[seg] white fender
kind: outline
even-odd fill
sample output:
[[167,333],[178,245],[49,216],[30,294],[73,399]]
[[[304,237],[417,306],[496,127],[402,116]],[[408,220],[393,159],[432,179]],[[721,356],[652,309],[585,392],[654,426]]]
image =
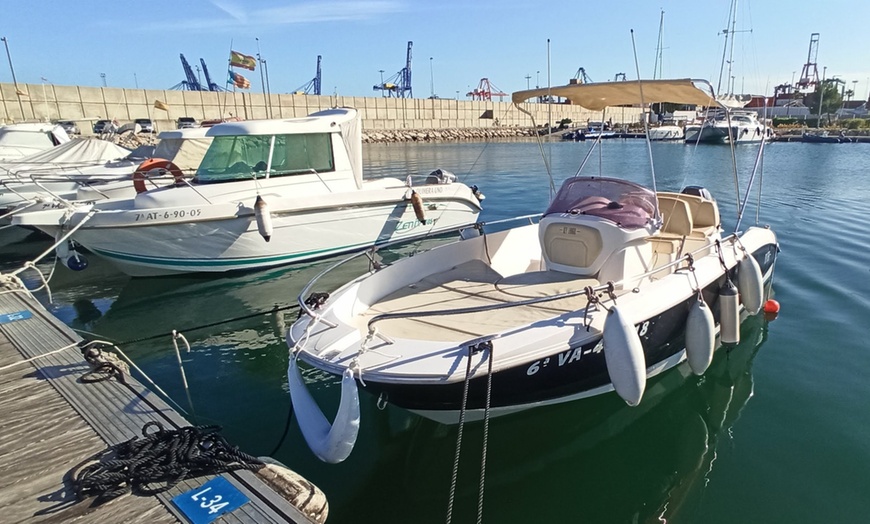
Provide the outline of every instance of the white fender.
[[69,241],[65,240],[62,242],[58,242],[60,238],[65,234],[62,230],[57,233],[55,250],[58,258],[65,261],[70,255]]
[[265,240],[269,243],[273,230],[271,216],[266,201],[259,195],[257,195],[254,208],[258,231]]
[[742,302],[748,313],[751,315],[757,314],[762,305],[763,297],[763,291],[762,276],[760,268],[756,260],[751,254],[747,254],[746,258],[741,261],[738,266],[737,284]]
[[609,376],[616,392],[631,406],[638,405],[644,393],[646,381],[646,373],[645,358],[641,342],[633,323],[614,306],[608,313],[605,323],[603,333],[605,360]]
[[697,376],[703,374],[709,366],[713,357],[715,337],[715,324],[711,310],[700,295],[697,300],[693,301],[688,314],[685,339],[687,358],[690,367]]
[[723,344],[736,344],[740,341],[739,318],[739,297],[737,288],[728,278],[719,293],[720,317],[720,339]]
[[351,370],[347,369],[342,377],[341,398],[334,422],[331,426],[306,387],[298,367],[296,357],[290,354],[288,370],[288,380],[292,404],[295,411],[298,424],[303,435],[312,452],[323,461],[329,463],[338,463],[343,461],[350,455],[357,438],[360,421],[360,410],[357,386]]

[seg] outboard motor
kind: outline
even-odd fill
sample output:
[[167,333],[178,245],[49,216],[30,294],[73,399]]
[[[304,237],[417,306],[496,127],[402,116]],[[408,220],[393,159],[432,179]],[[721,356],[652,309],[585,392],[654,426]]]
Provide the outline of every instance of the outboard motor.
[[701,186],[693,186],[687,186],[682,189],[681,193],[691,195],[698,196],[706,200],[712,201],[714,200],[711,193],[705,187]]
[[456,175],[449,171],[445,170],[439,168],[429,174],[426,180],[425,184],[448,184],[452,183],[456,181]]

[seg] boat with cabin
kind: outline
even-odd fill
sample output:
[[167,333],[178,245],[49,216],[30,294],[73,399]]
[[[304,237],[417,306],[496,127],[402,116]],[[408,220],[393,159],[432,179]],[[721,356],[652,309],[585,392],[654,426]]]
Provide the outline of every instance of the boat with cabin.
[[750,110],[730,110],[720,109],[710,113],[702,122],[686,125],[684,133],[686,143],[757,143],[763,140],[768,140],[773,137],[773,130],[758,119],[757,112]]
[[[739,342],[741,317],[759,313],[779,249],[776,236],[768,227],[752,227],[724,232],[717,202],[704,187],[690,186],[669,191],[656,188],[654,172],[649,187],[623,178],[581,174],[585,161],[576,174],[566,179],[538,220],[520,216],[520,225],[507,229],[490,223],[465,232],[464,239],[385,265],[371,263],[369,271],[328,294],[315,278],[298,297],[302,315],[288,331],[290,395],[305,439],[320,458],[335,463],[350,453],[359,423],[357,387],[377,396],[379,406],[393,405],[447,425],[483,419],[614,392],[634,407],[642,401],[647,380],[687,361],[692,372],[703,375],[717,347]],[[710,84],[703,81],[685,79],[593,83],[514,92],[516,106],[549,92],[593,111],[621,105],[667,102],[705,106],[716,104]],[[307,392],[298,367],[304,364],[342,378],[342,401],[331,428]]]
[[[320,111],[303,118],[228,122],[209,128],[205,134],[213,140],[191,180],[170,162],[137,171],[132,181],[137,193],[131,198],[99,201],[80,206],[27,213],[12,217],[15,224],[36,227],[55,237],[70,234],[73,240],[132,276],[152,276],[193,272],[220,272],[262,268],[331,256],[398,239],[411,240],[476,222],[483,197],[477,189],[458,182],[452,173],[438,170],[416,184],[410,176],[404,181],[391,178],[363,179],[361,127],[358,112],[348,107]],[[161,188],[148,186],[151,174],[170,174],[175,183]]]

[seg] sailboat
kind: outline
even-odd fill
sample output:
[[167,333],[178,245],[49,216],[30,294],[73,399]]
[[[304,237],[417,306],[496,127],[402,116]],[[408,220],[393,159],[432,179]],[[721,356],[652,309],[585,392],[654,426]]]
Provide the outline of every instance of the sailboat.
[[[724,232],[717,202],[705,187],[689,186],[669,192],[656,189],[654,173],[650,187],[621,178],[581,175],[580,171],[566,179],[536,223],[520,216],[521,225],[507,229],[480,225],[476,235],[386,265],[376,265],[330,294],[321,293],[319,279],[350,261],[340,262],[308,284],[299,297],[302,314],[286,334],[290,355],[291,396],[297,413],[311,411],[310,397],[298,375],[300,362],[342,378],[342,408],[330,436],[347,444],[359,423],[352,415],[356,390],[359,386],[379,398],[379,406],[394,405],[444,424],[483,419],[614,392],[632,406],[642,403],[647,380],[686,361],[696,375],[705,372],[718,345],[738,342],[741,317],[758,313],[779,252],[776,234],[767,226]],[[595,111],[611,106],[667,102],[705,106],[718,104],[708,81],[680,79],[577,84],[548,88],[552,94]],[[321,413],[316,431],[307,425],[311,417],[299,417],[307,441],[322,450],[327,427]],[[512,94],[516,107],[547,92],[535,89]],[[350,424],[348,432],[335,428],[340,424]]]
[[[662,141],[681,140],[685,137],[683,128],[676,124],[665,120],[660,122],[656,125],[649,128],[649,139],[653,141]],[[661,10],[660,22],[656,52],[656,56],[653,75],[653,79],[661,78],[663,66],[662,62],[663,44],[663,36],[664,10]],[[657,114],[662,114],[662,105],[659,103]]]
[[760,121],[755,111],[742,109],[748,101],[734,95],[733,90],[733,82],[728,81],[732,76],[734,35],[736,31],[736,20],[737,0],[732,0],[729,11],[729,18],[725,31],[725,42],[716,93],[721,93],[723,77],[724,65],[728,64],[727,73],[724,77],[729,92],[719,99],[720,105],[705,113],[703,120],[686,126],[685,131],[685,142],[690,143],[756,143],[773,137],[773,131],[765,123]]

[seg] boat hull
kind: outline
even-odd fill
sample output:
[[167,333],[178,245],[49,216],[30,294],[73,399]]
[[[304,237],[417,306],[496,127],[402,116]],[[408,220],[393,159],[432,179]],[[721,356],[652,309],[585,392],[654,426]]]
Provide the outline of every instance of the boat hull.
[[[493,372],[491,386],[490,416],[498,416],[536,407],[572,401],[613,391],[599,335],[581,344],[557,351],[531,362]],[[685,360],[685,330],[690,306],[695,299],[694,295],[680,300],[658,315],[636,321],[647,365],[647,377],[658,375]],[[442,423],[458,423],[464,382],[447,383],[439,386],[385,383],[366,378],[362,388],[378,396],[384,401]],[[480,369],[469,381],[469,391],[466,406],[466,420],[483,419],[487,392],[487,377],[484,369]],[[712,312],[718,330],[720,314],[718,292],[725,280],[725,274],[704,288],[703,295]],[[753,253],[763,272],[769,280],[776,255],[776,244],[767,244]],[[738,268],[733,268],[729,273],[730,278],[736,283]]]
[[[561,403],[614,391],[605,357],[601,329],[584,329],[584,309],[581,309],[505,331],[492,341],[495,358],[490,384],[487,351],[477,351],[469,358],[465,343],[420,349],[420,358],[449,363],[450,369],[440,376],[401,370],[404,362],[414,365],[406,353],[412,346],[376,345],[381,362],[372,361],[362,373],[360,387],[379,397],[379,402],[385,402],[408,410],[441,423],[458,423],[467,376],[469,390],[465,408],[465,420],[483,419],[486,407],[487,389],[491,387],[489,416],[499,416],[540,406]],[[642,344],[647,377],[655,376],[686,360],[685,341],[686,323],[696,292],[683,274],[673,274],[670,283],[651,288],[645,299],[633,294],[618,300],[621,309],[626,304]],[[318,349],[299,352],[300,359],[329,373],[340,374],[343,365],[352,360],[358,346],[347,333],[330,334],[330,329],[316,330],[311,337]],[[758,263],[765,283],[771,279],[778,249],[775,237],[769,230],[755,230],[751,238],[742,240]],[[704,272],[703,297],[711,310],[718,333],[720,315],[719,291],[727,279],[715,254],[710,254]],[[729,261],[728,278],[737,283],[740,265]],[[464,372],[470,358],[473,371],[468,376]],[[300,337],[299,330],[287,338]],[[414,267],[407,267],[404,272],[414,272]],[[421,340],[417,345],[433,344]],[[457,258],[452,251],[446,257]]]
[[[155,276],[194,272],[223,272],[264,268],[316,259],[353,251],[377,244],[435,234],[475,222],[480,209],[461,199],[447,200],[429,201],[428,217],[425,225],[418,220],[411,205],[403,201],[384,202],[330,209],[320,209],[298,212],[277,210],[271,213],[273,232],[268,242],[261,236],[253,213],[218,217],[195,221],[160,223],[164,214],[197,213],[197,209],[178,210],[140,213],[140,221],[157,223],[143,226],[112,225],[108,219],[101,224],[98,214],[89,225],[74,233],[74,240],[112,263],[130,276]],[[56,235],[59,227],[41,227],[47,234]]]

